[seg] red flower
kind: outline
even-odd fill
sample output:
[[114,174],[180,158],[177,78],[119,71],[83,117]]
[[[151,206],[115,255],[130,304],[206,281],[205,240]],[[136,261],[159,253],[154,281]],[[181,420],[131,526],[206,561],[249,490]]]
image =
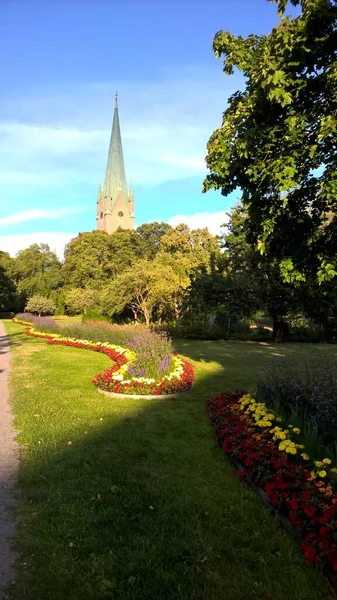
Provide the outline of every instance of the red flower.
[[316,512],[316,508],[313,505],[309,505],[305,507],[304,511],[307,515],[309,517],[314,517],[314,516]]
[[[112,377],[115,372],[119,370],[121,366],[127,362],[127,358],[122,354],[113,349],[101,344],[86,344],[73,340],[63,340],[55,339],[53,334],[44,334],[31,331],[32,325],[29,325],[29,329],[26,329],[25,334],[46,339],[48,344],[55,345],[61,345],[85,349],[106,354],[114,363],[113,365],[101,373],[96,375],[92,381],[92,383],[101,389],[118,393],[123,393],[123,387],[125,390],[126,385],[122,386],[114,383]],[[194,368],[189,362],[181,358],[183,369],[181,376],[170,382],[166,381],[157,382],[152,385],[131,381],[131,383],[127,384],[128,392],[158,395],[182,392],[191,388],[194,378]]]
[[296,527],[297,525],[297,518],[295,513],[290,513],[290,523],[292,527]]
[[278,502],[278,498],[276,494],[273,494],[271,499],[271,503],[273,506],[277,506]]
[[304,552],[305,556],[309,563],[313,564],[316,562],[317,562],[316,552],[314,548],[308,543],[305,542],[301,544],[301,546]]
[[250,416],[244,414],[238,400],[243,395],[239,393],[233,394],[227,393],[208,399],[206,408],[219,443],[225,448],[229,457],[248,467],[249,480],[265,492],[275,510],[290,521],[290,525],[295,528],[302,539],[302,547],[307,560],[311,563],[319,562],[333,570],[337,564],[337,549],[333,533],[337,528],[337,493],[328,498],[324,497],[304,466],[298,462],[298,457],[286,456],[278,450],[277,442],[272,441],[268,433],[257,428],[255,421]]
[[319,530],[319,532],[321,536],[325,536],[330,531],[328,527],[326,526],[321,526]]

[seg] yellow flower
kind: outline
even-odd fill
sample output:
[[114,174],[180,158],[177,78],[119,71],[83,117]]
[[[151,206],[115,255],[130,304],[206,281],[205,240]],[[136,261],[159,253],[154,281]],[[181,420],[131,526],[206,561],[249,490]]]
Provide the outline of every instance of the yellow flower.
[[297,452],[295,447],[291,446],[287,446],[285,450],[287,454],[288,453],[295,455]]
[[279,432],[278,434],[278,438],[282,440],[285,440],[286,438],[286,434],[283,432]]
[[257,421],[257,425],[261,427],[270,427],[272,425],[270,421],[264,419],[260,419],[262,420]]
[[299,434],[300,433],[300,429],[298,428],[294,428],[293,431],[294,433]]
[[318,478],[317,477],[316,473],[313,471],[311,473],[311,477],[314,479]]
[[322,470],[318,472],[318,475],[323,478],[326,477],[327,474],[325,470]]
[[301,455],[304,460],[309,460],[310,458],[310,456],[308,454],[304,453],[301,454]]
[[324,463],[321,461],[315,461],[315,466],[320,467],[324,467]]
[[337,473],[337,468],[333,467],[335,468],[331,468],[331,472],[336,473]]
[[324,458],[322,462],[327,465],[330,465],[332,461],[328,458]]
[[281,417],[277,417],[276,420],[278,422],[282,422],[282,418]]

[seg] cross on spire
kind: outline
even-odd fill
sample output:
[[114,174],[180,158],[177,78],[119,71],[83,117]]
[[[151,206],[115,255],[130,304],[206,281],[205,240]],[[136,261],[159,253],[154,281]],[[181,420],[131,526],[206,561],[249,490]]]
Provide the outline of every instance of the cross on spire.
[[118,94],[116,90],[115,99],[115,108],[118,108]]

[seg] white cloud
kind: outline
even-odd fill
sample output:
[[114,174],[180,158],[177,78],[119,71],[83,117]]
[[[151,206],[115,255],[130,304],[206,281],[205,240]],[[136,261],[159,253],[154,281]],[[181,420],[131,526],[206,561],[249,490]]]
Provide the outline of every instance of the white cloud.
[[167,154],[169,155],[164,155],[163,160],[165,162],[169,165],[185,168],[190,168],[198,172],[204,172],[206,169],[206,164],[205,159],[200,157],[186,156],[177,155],[171,154]]
[[15,153],[21,155],[27,154],[31,156],[42,150],[51,154],[64,155],[71,153],[79,153],[86,152],[101,140],[103,131],[79,129],[71,126],[48,125],[28,124],[21,122],[0,122],[0,151],[8,149],[6,139],[16,139]]
[[51,250],[56,252],[57,256],[61,259],[63,258],[64,250],[65,245],[73,238],[78,235],[75,233],[65,233],[43,232],[38,232],[36,233],[8,235],[0,235],[0,250],[7,252],[12,256],[15,256],[19,251],[27,248],[31,245],[36,243],[39,244],[41,243],[48,244]]
[[218,235],[223,232],[220,227],[225,223],[227,223],[229,219],[227,211],[218,211],[213,213],[207,212],[202,212],[190,215],[185,215],[183,214],[177,215],[169,219],[168,222],[171,226],[175,227],[179,224],[183,223],[187,225],[192,229],[196,229],[203,228],[207,227],[210,232],[214,235]]
[[10,99],[11,104],[7,106],[7,114],[16,115],[16,120],[0,121],[0,192],[15,184],[36,184],[65,185],[69,182],[97,182],[104,177],[113,113],[113,99],[115,87],[119,90],[121,128],[127,177],[133,176],[135,184],[155,184],[196,175],[202,177],[206,171],[205,160],[207,140],[214,129],[219,126],[227,97],[239,87],[239,81],[233,77],[226,79],[217,64],[214,69],[184,68],[173,74],[165,73],[155,81],[129,81],[76,83],[48,95],[45,90],[36,90],[35,96]]
[[47,176],[42,173],[21,171],[20,169],[16,170],[9,170],[7,169],[3,171],[0,170],[0,184],[6,184],[35,185],[50,185],[53,181],[53,177]]
[[0,218],[0,225],[7,225],[20,223],[34,220],[43,219],[53,219],[58,218],[79,212],[79,210],[75,207],[66,207],[53,210],[54,209],[47,210],[35,209],[14,214],[6,217]]

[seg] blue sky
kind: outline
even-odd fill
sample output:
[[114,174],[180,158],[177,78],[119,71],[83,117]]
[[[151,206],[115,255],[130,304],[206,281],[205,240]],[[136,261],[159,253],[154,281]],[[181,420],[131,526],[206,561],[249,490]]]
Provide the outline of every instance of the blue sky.
[[237,35],[268,32],[278,20],[276,5],[259,0],[4,0],[1,4],[0,35],[0,51],[2,56],[0,102],[0,249],[14,253],[34,242],[46,242],[61,255],[64,244],[80,231],[89,231],[95,228],[95,213],[98,182],[104,177],[113,112],[115,89],[119,94],[119,110],[127,180],[133,175],[136,203],[136,225],[155,220],[163,220],[175,224],[184,221],[193,227],[208,226],[215,234],[239,194],[225,198],[218,192],[201,193],[205,169],[206,143],[213,130],[218,127],[229,96],[244,84],[240,76],[225,77],[221,63],[212,53],[212,40],[217,30],[226,29]]

